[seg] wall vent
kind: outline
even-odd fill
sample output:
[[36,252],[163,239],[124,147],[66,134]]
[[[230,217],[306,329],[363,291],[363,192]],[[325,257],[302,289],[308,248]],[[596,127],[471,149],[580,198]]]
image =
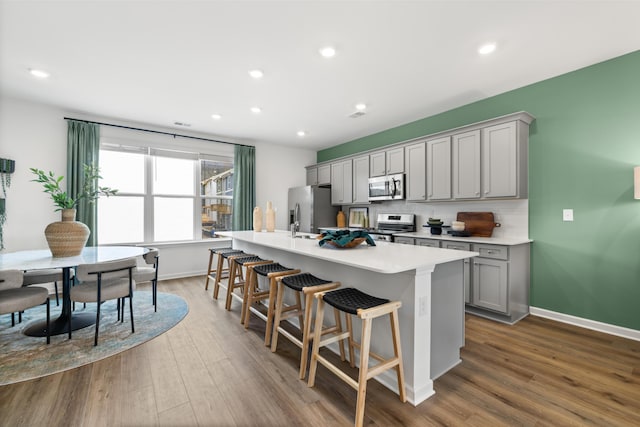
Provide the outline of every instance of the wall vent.
[[348,117],[351,118],[358,118],[366,114],[365,112],[361,111],[355,111],[355,112],[349,115]]
[[192,124],[177,121],[173,123],[175,124],[173,125],[185,127],[190,127],[191,125]]

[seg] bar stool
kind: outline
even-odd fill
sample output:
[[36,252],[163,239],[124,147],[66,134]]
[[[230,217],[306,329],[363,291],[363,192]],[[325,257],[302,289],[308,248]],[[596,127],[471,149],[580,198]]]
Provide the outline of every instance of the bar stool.
[[209,248],[210,254],[209,258],[207,276],[205,284],[205,290],[208,290],[209,282],[210,278],[212,280],[216,280],[216,278],[212,276],[212,273],[214,273],[213,264],[214,256],[221,252],[234,250],[230,247],[225,247],[227,248]]
[[[275,308],[273,333],[270,351],[275,352],[277,348],[278,336],[282,335],[301,348],[301,354],[299,376],[300,380],[305,378],[309,351],[309,344],[314,336],[311,330],[312,316],[313,294],[319,292],[332,290],[340,287],[340,283],[318,278],[309,273],[283,276],[276,279],[278,286]],[[280,326],[281,321],[298,316],[302,336],[301,340],[296,337]],[[334,308],[335,326],[324,328],[320,334],[323,335],[341,330],[341,323],[339,311]],[[296,304],[284,306],[285,287],[295,291]],[[344,350],[344,342],[339,340],[341,360],[345,361]],[[301,305],[301,294],[304,295],[305,306]]]
[[[358,391],[355,422],[356,427],[363,425],[367,380],[391,368],[396,370],[400,401],[406,402],[404,379],[397,310],[402,306],[400,301],[391,302],[387,300],[368,295],[354,288],[341,288],[334,291],[315,293],[318,303],[308,383],[309,388],[314,386],[317,366],[319,362],[352,387]],[[350,364],[354,368],[354,347],[360,347],[360,363],[358,381],[354,380],[341,370],[319,354],[320,348],[338,340],[348,340],[350,352]],[[393,358],[385,359],[370,351],[371,328],[373,319],[385,315],[390,315],[391,328],[394,352]],[[325,302],[346,314],[348,332],[340,332],[321,342],[321,329]],[[353,339],[351,315],[355,315],[362,320],[361,344],[356,343]],[[369,356],[381,362],[369,369]]]
[[[278,263],[273,263],[269,264],[262,264],[248,267],[248,271],[249,279],[245,288],[246,296],[246,304],[244,317],[240,320],[244,325],[245,329],[248,329],[251,310],[259,317],[266,321],[265,336],[265,345],[269,346],[271,342],[271,336],[276,294],[277,292],[276,278],[282,276],[301,273],[299,269],[293,269],[283,266]],[[252,306],[256,302],[260,301],[268,299],[267,315],[265,316]],[[268,290],[261,290],[258,285],[258,276],[267,277],[269,285]]]
[[[213,298],[218,299],[219,290],[220,284],[221,279],[227,278],[230,271],[229,266],[228,257],[234,255],[240,255],[245,253],[241,250],[231,249],[233,250],[223,250],[217,253],[218,257],[215,278],[211,277],[214,279],[214,283]],[[226,266],[228,267],[224,268],[225,261],[227,261]],[[224,272],[228,275],[223,276]]]
[[[232,296],[236,296],[242,301],[241,318],[243,317],[246,302],[244,289],[246,284],[249,280],[249,272],[248,267],[256,265],[273,263],[273,260],[266,260],[254,255],[241,254],[243,255],[233,255],[228,258],[229,268],[229,277],[227,287],[227,293],[225,309],[230,311],[231,307]],[[237,288],[244,288],[241,297],[232,292]],[[246,270],[246,279],[242,279],[243,275],[242,269],[244,266]],[[236,280],[238,278],[241,280]]]

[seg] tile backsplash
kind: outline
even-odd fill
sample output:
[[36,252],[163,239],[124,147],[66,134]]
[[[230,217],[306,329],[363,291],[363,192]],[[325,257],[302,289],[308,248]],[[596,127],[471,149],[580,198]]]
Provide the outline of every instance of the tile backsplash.
[[[387,201],[379,203],[373,203],[367,206],[371,225],[373,227],[377,226],[376,219],[378,213],[414,213],[416,217],[416,228],[421,230],[423,224],[426,224],[429,217],[440,218],[446,225],[450,225],[452,221],[456,219],[457,212],[493,212],[496,223],[501,223],[500,227],[494,228],[492,237],[521,237],[528,238],[528,199],[518,199],[516,200],[506,200],[428,203],[415,203],[403,201]],[[363,207],[359,206],[343,206],[343,211],[348,215],[350,207]]]

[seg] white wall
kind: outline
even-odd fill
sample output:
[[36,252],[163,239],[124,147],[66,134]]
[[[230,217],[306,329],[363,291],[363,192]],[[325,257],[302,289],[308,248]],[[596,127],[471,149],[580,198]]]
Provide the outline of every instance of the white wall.
[[[34,178],[28,168],[34,167],[60,175],[66,175],[66,144],[67,126],[64,117],[72,117],[178,133],[184,133],[143,124],[118,121],[107,118],[79,114],[40,104],[2,96],[0,100],[0,157],[16,160],[16,170],[12,177],[12,184],[7,193],[7,221],[4,228],[5,246],[3,253],[22,250],[47,248],[44,231],[47,224],[59,220],[60,214],[54,211],[54,206],[49,196],[43,193],[41,185],[30,181]],[[257,203],[264,208],[269,200],[277,209],[276,227],[288,229],[286,208],[288,188],[305,184],[306,176],[304,166],[315,163],[315,151],[294,148],[270,144],[256,143],[256,156]],[[171,244],[159,245],[161,255],[160,278],[178,277],[206,273],[208,250],[214,243],[201,243]],[[118,136],[118,130],[104,127],[105,133],[114,138]],[[215,135],[190,135],[216,139]],[[196,145],[202,142],[189,142]]]

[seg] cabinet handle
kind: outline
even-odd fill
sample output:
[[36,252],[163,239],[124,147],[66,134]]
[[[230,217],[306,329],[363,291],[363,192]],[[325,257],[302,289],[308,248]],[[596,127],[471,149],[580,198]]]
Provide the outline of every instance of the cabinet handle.
[[487,254],[492,254],[495,252],[492,250],[487,250]]

